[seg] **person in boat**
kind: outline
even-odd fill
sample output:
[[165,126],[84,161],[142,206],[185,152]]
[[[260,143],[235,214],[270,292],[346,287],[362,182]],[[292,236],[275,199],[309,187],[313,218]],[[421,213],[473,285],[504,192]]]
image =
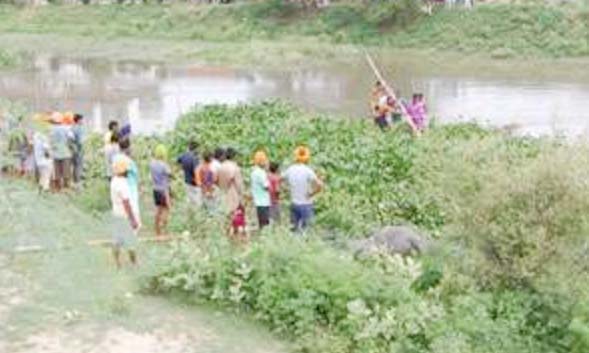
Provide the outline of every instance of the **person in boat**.
[[415,93],[412,98],[412,102],[410,104],[406,104],[405,108],[415,127],[418,131],[422,131],[426,128],[427,124],[427,110],[423,93]]
[[386,91],[383,84],[379,81],[376,81],[370,95],[370,100],[369,100],[371,114],[376,123],[382,114],[380,107],[381,98],[386,95]]

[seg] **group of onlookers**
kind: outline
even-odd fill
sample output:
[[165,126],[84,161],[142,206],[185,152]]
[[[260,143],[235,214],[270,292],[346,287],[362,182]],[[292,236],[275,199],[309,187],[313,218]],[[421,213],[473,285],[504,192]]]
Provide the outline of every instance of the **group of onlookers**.
[[[297,230],[305,228],[310,222],[313,215],[312,208],[312,198],[320,189],[323,184],[307,164],[310,158],[310,150],[305,147],[298,147],[295,152],[295,164],[287,169],[284,173],[279,174],[279,164],[270,161],[265,151],[259,150],[253,155],[253,165],[250,177],[250,196],[246,197],[243,177],[240,167],[236,161],[237,151],[232,148],[223,149],[218,147],[214,153],[204,152],[200,159],[197,151],[198,143],[190,142],[187,150],[177,158],[177,163],[182,167],[184,174],[184,181],[188,198],[196,207],[203,207],[208,213],[221,213],[229,216],[233,236],[242,236],[245,231],[245,202],[251,200],[256,210],[258,226],[261,229],[271,224],[280,222],[281,216],[281,207],[280,200],[282,180],[286,181],[291,193],[291,212],[293,227]],[[152,161],[152,180],[158,173],[154,170]]]
[[10,139],[8,149],[13,153],[17,160],[16,172],[21,175],[34,175],[41,191],[47,192],[51,190],[59,191],[70,186],[72,179],[76,186],[83,180],[83,151],[84,139],[83,116],[79,114],[53,112],[51,113],[36,114],[33,119],[36,129],[19,129]]
[[[294,232],[300,232],[309,226],[314,215],[313,198],[322,189],[323,183],[313,170],[308,166],[311,155],[310,149],[301,145],[294,150],[294,163],[280,174],[278,163],[270,162],[266,152],[259,150],[254,153],[250,179],[250,194],[246,192],[242,170],[236,159],[238,152],[232,148],[219,148],[212,152],[206,151],[199,155],[197,142],[189,142],[187,150],[176,158],[176,162],[182,169],[187,201],[196,208],[200,208],[210,215],[217,215],[227,220],[229,237],[237,241],[247,240],[246,205],[250,200],[256,210],[258,229],[281,222],[281,196],[283,180],[291,194],[290,214]],[[133,245],[137,239],[136,234],[141,226],[139,209],[138,176],[136,163],[132,159],[128,140],[118,142],[118,148],[110,145],[115,142],[116,127],[106,134],[110,135],[109,144],[105,145],[105,155],[109,163],[107,168],[110,172],[111,198],[113,209],[113,233],[114,251],[116,263],[120,267],[120,248],[127,248],[132,262],[137,261]],[[155,209],[155,235],[163,240],[173,199],[171,184],[175,174],[168,163],[168,153],[166,147],[162,144],[155,146],[149,166]]]

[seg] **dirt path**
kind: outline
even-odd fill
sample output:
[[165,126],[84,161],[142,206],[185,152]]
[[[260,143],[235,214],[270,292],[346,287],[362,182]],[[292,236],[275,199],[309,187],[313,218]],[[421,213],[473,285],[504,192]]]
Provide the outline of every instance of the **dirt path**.
[[[0,352],[60,353],[79,352],[114,353],[139,352],[143,353],[238,352],[286,352],[286,346],[242,318],[226,312],[221,312],[206,308],[190,307],[164,299],[139,294],[139,279],[157,265],[158,251],[153,246],[141,249],[142,263],[139,268],[117,272],[113,267],[108,251],[103,248],[91,248],[85,245],[85,234],[100,234],[105,226],[102,222],[86,215],[61,196],[40,197],[25,183],[0,180],[0,294]],[[16,255],[9,252],[15,245],[42,244],[49,247],[67,244],[70,250]]]

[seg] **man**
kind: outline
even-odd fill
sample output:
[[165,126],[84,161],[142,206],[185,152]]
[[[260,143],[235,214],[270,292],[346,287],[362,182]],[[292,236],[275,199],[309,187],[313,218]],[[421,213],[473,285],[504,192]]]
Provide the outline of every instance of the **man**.
[[80,184],[83,177],[83,147],[84,139],[83,116],[80,114],[75,114],[73,117],[74,124],[72,128],[73,139],[72,143],[73,155],[72,159],[73,167],[73,179],[75,184]]
[[118,132],[119,126],[117,121],[111,120],[108,124],[108,131],[105,133],[104,138],[104,145],[105,147],[110,144],[111,144],[112,138],[114,134],[118,135]]
[[113,255],[117,268],[121,269],[121,262],[120,255],[121,249],[127,249],[131,263],[135,265],[137,262],[137,257],[134,249],[137,239],[137,233],[139,229],[139,215],[134,212],[131,202],[131,195],[127,179],[127,175],[129,167],[129,158],[122,158],[118,157],[113,163],[113,177],[110,184],[111,194],[111,199],[113,210],[112,217]]
[[225,159],[222,163],[217,174],[217,180],[221,196],[222,211],[229,215],[233,213],[242,202],[243,188],[243,180],[240,167],[238,165],[234,160],[237,154],[236,150],[232,148],[227,148]]
[[226,151],[222,148],[217,148],[214,152],[214,154],[213,158],[211,162],[211,167],[214,173],[218,174],[220,168],[222,163],[225,161],[226,155]]
[[190,141],[188,145],[187,151],[180,155],[177,159],[177,163],[181,165],[184,175],[184,182],[188,199],[193,205],[200,206],[202,201],[201,191],[196,182],[195,171],[199,165],[199,161],[197,152],[198,144],[194,141]]
[[113,159],[119,152],[119,147],[118,134],[114,133],[109,135],[111,138],[110,143],[105,146],[104,151],[105,162],[106,170],[106,176],[110,184],[113,175],[112,171],[112,167]]
[[291,219],[294,231],[298,232],[307,228],[310,224],[314,215],[313,197],[322,190],[323,184],[314,171],[307,165],[310,160],[310,150],[306,147],[300,146],[295,149],[295,164],[291,165],[282,175],[282,178],[286,180],[291,196]]
[[[113,157],[116,161],[117,158],[127,158],[129,165],[127,173],[127,180],[129,185],[130,191],[131,201],[131,205],[135,215],[140,215],[139,200],[139,170],[137,165],[132,158],[131,153],[130,142],[129,138],[119,142],[119,153]],[[141,221],[142,220],[138,219],[139,223],[141,227]]]
[[156,209],[155,222],[155,226],[156,236],[163,236],[167,224],[171,206],[171,182],[172,174],[171,169],[166,161],[167,159],[167,148],[161,144],[154,149],[154,157],[150,164],[150,168],[153,187],[153,196]]
[[268,160],[266,153],[262,151],[257,151],[254,156],[254,166],[251,173],[251,191],[254,204],[256,208],[259,228],[260,229],[270,224],[270,208],[271,204],[270,189],[270,184],[267,172],[266,171]]
[[36,131],[33,136],[33,149],[35,164],[38,175],[39,188],[40,192],[49,192],[50,190],[51,177],[53,173],[53,166],[50,154],[50,146],[47,137],[40,131]]
[[50,137],[50,141],[54,163],[54,169],[56,190],[58,191],[69,186],[69,182],[71,174],[71,165],[72,153],[69,147],[73,137],[70,127],[64,124],[63,115],[57,112],[52,114],[51,121],[53,125],[51,129]]

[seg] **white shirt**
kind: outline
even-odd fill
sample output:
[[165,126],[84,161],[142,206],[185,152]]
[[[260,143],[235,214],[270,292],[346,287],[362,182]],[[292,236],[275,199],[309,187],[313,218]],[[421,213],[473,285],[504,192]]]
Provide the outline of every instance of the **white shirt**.
[[124,205],[124,201],[131,202],[131,195],[130,191],[129,184],[126,178],[118,176],[114,176],[111,181],[111,201],[113,209],[113,215],[117,217],[122,217],[127,218],[127,214]]
[[47,156],[50,150],[49,143],[47,137],[42,134],[38,132],[35,132],[33,138],[33,144],[34,156],[36,165],[40,168],[49,167],[52,161],[50,157]]
[[221,163],[220,161],[216,159],[212,159],[210,165],[211,171],[216,175],[218,175],[220,167],[221,167]]
[[287,182],[289,186],[292,203],[296,205],[309,205],[314,204],[310,194],[313,192],[313,184],[319,183],[319,180],[315,173],[311,168],[304,164],[294,164],[285,171],[283,172],[282,176]]

